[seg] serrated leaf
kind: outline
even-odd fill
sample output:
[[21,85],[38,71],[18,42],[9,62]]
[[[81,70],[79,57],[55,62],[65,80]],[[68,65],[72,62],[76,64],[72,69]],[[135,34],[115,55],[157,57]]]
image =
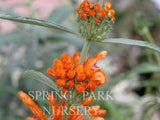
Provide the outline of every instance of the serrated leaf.
[[159,68],[156,64],[144,63],[142,64],[141,64],[137,66],[125,74],[125,76],[123,76],[123,79],[125,79],[129,77],[130,75],[135,74],[140,74],[154,72],[159,72],[160,70]]
[[86,112],[86,108],[84,106],[80,105],[74,105],[75,108],[79,110],[78,111],[82,114],[83,114],[84,118],[87,120],[93,120],[93,118]]
[[121,44],[130,45],[143,47],[151,49],[160,53],[160,48],[157,46],[149,43],[145,41],[136,40],[121,38],[115,38],[111,39],[105,39],[105,40],[101,42],[102,41],[95,41],[97,42],[104,43],[102,44],[107,43],[112,43]]
[[11,15],[9,15],[4,13],[0,13],[0,19],[4,19],[13,21],[23,23],[35,25],[46,27],[55,29],[65,32],[77,35],[79,35],[78,33],[74,32],[71,30],[67,28],[56,23],[43,20],[37,19],[26,17]]
[[37,72],[33,70],[27,70],[29,71],[25,71],[22,75],[22,79],[30,79],[37,80],[50,87],[57,91],[59,91],[57,85],[49,78],[40,72]]

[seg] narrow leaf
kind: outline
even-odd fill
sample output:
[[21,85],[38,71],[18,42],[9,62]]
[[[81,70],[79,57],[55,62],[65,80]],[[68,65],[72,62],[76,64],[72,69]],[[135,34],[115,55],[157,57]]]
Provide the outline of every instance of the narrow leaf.
[[78,111],[82,114],[83,114],[84,118],[87,120],[93,120],[93,118],[87,113],[86,109],[87,108],[81,105],[74,105],[75,108],[79,110]]
[[59,91],[57,85],[49,78],[43,74],[39,72],[37,72],[33,70],[27,70],[29,71],[25,71],[22,75],[22,79],[30,79],[37,80],[43,83],[44,84],[45,84],[50,87],[57,91]]
[[13,21],[23,23],[35,25],[46,27],[56,29],[61,31],[66,32],[73,34],[78,35],[78,33],[74,32],[71,30],[67,28],[56,23],[43,20],[36,19],[27,17],[17,16],[10,15],[6,14],[2,13],[4,14],[0,13],[0,19],[4,19]]
[[145,41],[136,40],[121,38],[114,38],[112,39],[105,39],[105,40],[101,42],[99,41],[95,41],[97,42],[104,43],[102,44],[107,43],[112,43],[121,44],[130,45],[144,47],[151,49],[155,51],[160,52],[160,48],[157,46],[149,43]]

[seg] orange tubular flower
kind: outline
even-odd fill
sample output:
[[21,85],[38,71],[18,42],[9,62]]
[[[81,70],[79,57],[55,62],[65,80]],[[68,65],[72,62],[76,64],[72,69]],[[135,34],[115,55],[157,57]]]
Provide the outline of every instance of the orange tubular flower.
[[32,117],[28,117],[28,118],[25,119],[27,120],[36,120],[36,119]]
[[[60,101],[58,106],[55,98],[50,92],[48,95],[48,102],[50,103],[51,107],[52,115],[47,119],[43,112],[37,105],[27,94],[22,91],[18,91],[20,92],[18,93],[20,98],[30,109],[32,111],[34,115],[34,117],[29,117],[25,119],[28,120],[62,120],[62,112],[65,106],[66,102],[65,102],[61,100]],[[102,115],[106,114],[106,110],[100,109],[101,108],[97,105],[93,106],[92,106],[88,108],[87,109],[87,113],[91,115],[91,117],[95,120],[105,120],[101,117],[97,117],[99,116],[103,116]],[[70,107],[69,113],[67,119],[68,120],[85,120],[84,116],[74,107]],[[80,103],[80,104],[84,106],[86,106],[90,104],[93,100],[93,98],[94,97],[90,96],[86,98]]]
[[82,18],[86,18],[87,16],[88,15],[84,12],[82,12],[81,15]]
[[94,16],[95,15],[95,11],[93,10],[89,10],[89,14],[90,16]]
[[111,3],[108,1],[107,1],[104,3],[105,7],[106,10],[110,10],[111,6]]
[[80,7],[77,7],[76,10],[78,12],[82,11],[81,10]]
[[112,17],[112,21],[114,22],[115,21],[115,17]]
[[84,88],[87,88],[88,84],[87,82],[83,82],[82,85]]
[[64,64],[61,60],[57,59],[55,59],[53,65],[54,68],[57,69],[63,69],[64,68]]
[[81,81],[85,80],[85,74],[83,73],[78,73],[76,78],[77,82],[81,82]]
[[61,55],[61,60],[64,64],[69,63],[73,63],[73,61],[72,57],[65,53]]
[[109,10],[108,16],[111,17],[113,17],[115,14],[115,10],[111,9],[112,10]]
[[70,88],[72,88],[74,86],[74,82],[75,81],[71,80],[67,82],[67,86]]
[[56,84],[61,87],[64,86],[65,86],[65,80],[63,79],[56,79]]
[[99,11],[98,14],[99,17],[104,17],[105,15],[103,11]]
[[78,84],[77,84],[75,88],[77,91],[77,92],[82,93],[85,89],[82,85]]
[[65,70],[63,69],[59,69],[61,70],[57,70],[56,73],[57,76],[63,79],[65,79],[67,75]]
[[[46,118],[42,110],[38,107],[34,101],[32,101],[32,100],[27,94],[22,91],[19,91],[18,96],[19,94],[20,100],[21,98],[24,103],[25,104],[29,107],[32,112],[33,112],[34,116],[33,118],[37,119],[36,120],[40,119],[41,120],[46,120]],[[26,118],[30,120],[32,119],[30,118]]]
[[93,100],[93,98],[94,97],[90,96],[88,97],[81,102],[80,104],[84,106],[86,106],[90,104]]
[[94,9],[95,11],[99,11],[100,9],[100,5],[98,3],[94,5]]
[[93,81],[89,81],[88,84],[88,88],[91,90],[89,91],[94,91],[96,87],[96,83]]
[[74,79],[76,72],[73,70],[69,70],[67,74],[67,75],[69,79]]
[[89,12],[90,9],[89,6],[86,6],[82,9],[86,12]]
[[63,93],[66,93],[67,91],[66,87],[65,89],[64,87],[62,90]]
[[[106,80],[106,75],[102,72],[100,68],[96,66],[97,61],[103,58],[107,55],[107,51],[102,51],[93,56],[94,57],[90,57],[82,64],[84,65],[79,64],[80,54],[77,52],[74,53],[72,57],[66,54],[62,54],[61,56],[61,60],[57,59],[54,62],[54,63],[53,67],[55,67],[55,68],[49,68],[47,71],[47,73],[55,78],[56,78],[56,84],[60,87],[64,87],[62,88],[61,89],[64,94],[67,90],[67,89],[75,87],[74,88],[78,91],[76,92],[81,93],[85,90],[92,91],[94,91],[97,85],[98,86],[105,84]],[[60,66],[60,69],[56,67],[59,66]],[[57,64],[59,65],[56,65]]]
[[90,82],[91,81],[95,82],[97,86],[99,86],[105,84],[106,80],[106,76],[103,72],[99,71],[100,72],[96,72],[93,76],[94,77],[90,78]]
[[48,68],[47,72],[49,76],[50,75],[54,77],[56,77],[56,71],[52,68]]
[[100,22],[100,19],[99,18],[95,18],[95,22],[98,23]]
[[75,63],[76,67],[79,63],[80,57],[80,54],[77,52],[76,51],[73,55],[73,59]]

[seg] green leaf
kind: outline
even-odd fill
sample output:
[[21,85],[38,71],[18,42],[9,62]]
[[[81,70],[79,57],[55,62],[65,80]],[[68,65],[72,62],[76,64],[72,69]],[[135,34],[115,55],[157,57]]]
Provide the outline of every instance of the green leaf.
[[84,118],[87,120],[93,120],[93,119],[86,111],[86,107],[85,107],[81,105],[74,105],[75,108],[79,110],[78,111],[82,114],[83,114]]
[[44,84],[45,84],[50,87],[57,91],[59,91],[57,85],[49,78],[43,74],[39,72],[37,72],[33,70],[27,70],[29,71],[25,71],[22,75],[22,79],[30,79],[37,80],[43,83]]
[[127,78],[131,75],[136,74],[141,74],[155,72],[159,72],[160,70],[159,68],[156,64],[144,63],[142,64],[141,64],[137,66],[130,71],[125,74],[126,75],[121,78],[125,79]]
[[151,49],[155,51],[160,52],[160,48],[157,46],[144,41],[136,40],[121,38],[115,38],[111,39],[105,39],[105,40],[101,42],[99,41],[95,41],[97,42],[104,43],[102,44],[107,43],[112,43],[121,44],[130,45],[144,47]]
[[23,23],[35,25],[46,27],[55,29],[65,32],[77,35],[80,35],[78,33],[74,32],[71,30],[67,28],[56,23],[43,20],[36,19],[27,17],[17,16],[10,15],[2,13],[0,15],[1,20],[2,19],[4,19],[13,21]]

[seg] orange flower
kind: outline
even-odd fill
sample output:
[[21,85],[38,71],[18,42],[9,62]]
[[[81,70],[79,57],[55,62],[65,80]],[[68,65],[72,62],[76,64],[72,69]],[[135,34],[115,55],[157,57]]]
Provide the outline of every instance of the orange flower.
[[105,15],[103,11],[99,11],[98,14],[99,17],[104,17]]
[[[47,120],[47,119],[44,113],[43,112],[37,105],[27,94],[22,91],[18,91],[20,92],[18,93],[20,98],[30,109],[34,115],[33,116],[35,117],[29,117],[25,120]],[[61,100],[60,101],[58,106],[55,98],[50,92],[48,95],[48,102],[50,103],[51,107],[52,114],[48,119],[49,120],[62,120],[62,112],[64,109],[66,102],[65,102]],[[87,109],[87,113],[91,115],[91,117],[95,120],[105,120],[101,117],[97,117],[102,115],[106,114],[106,110],[100,109],[101,108],[97,105],[95,105],[88,108]],[[70,107],[69,113],[67,119],[68,120],[85,120],[84,116],[74,107]],[[90,96],[86,98],[79,104],[86,106],[90,104],[93,100],[93,98],[94,97]]]
[[94,77],[90,78],[90,81],[94,81],[98,87],[99,86],[105,84],[106,80],[106,76],[103,72],[99,71],[100,72],[96,72],[93,76]]
[[71,62],[65,64],[65,69],[68,70],[73,70],[74,68],[74,64],[72,62],[70,63]]
[[95,11],[93,10],[89,10],[89,14],[90,16],[94,16],[95,15]]
[[115,11],[116,10],[113,9],[109,10],[108,15],[109,17],[113,17],[115,15]]
[[112,17],[112,21],[114,22],[115,21],[115,17]]
[[94,5],[94,9],[95,11],[99,11],[100,9],[100,5],[98,3]]
[[61,55],[61,60],[64,64],[68,63],[72,63],[73,61],[72,57],[65,53]]
[[88,84],[87,82],[82,82],[82,86],[85,88],[87,88]]
[[64,87],[62,90],[63,93],[66,93],[67,91],[66,87],[65,89]]
[[29,117],[25,120],[36,120],[36,119],[32,117]]
[[86,12],[89,12],[90,9],[89,6],[86,6],[82,9]]
[[94,70],[92,69],[86,69],[85,72],[86,78],[91,78],[94,74]]
[[61,87],[64,86],[65,86],[65,80],[63,79],[56,79],[56,84]]
[[92,91],[94,91],[96,87],[96,83],[93,81],[89,81],[88,84],[88,88]]
[[73,55],[73,59],[75,63],[76,67],[79,63],[80,57],[80,54],[77,52],[76,51]]
[[82,18],[86,18],[87,14],[84,12],[82,12],[81,15]]
[[53,65],[54,68],[57,69],[63,69],[64,68],[64,64],[61,60],[57,59],[55,59]]
[[79,65],[77,65],[75,70],[77,74],[78,73],[83,73],[83,67],[80,63]]
[[82,11],[81,10],[80,7],[77,7],[76,10],[78,12]]
[[107,55],[107,51],[102,51],[98,53],[94,56],[92,57],[90,57],[84,62],[83,67],[85,69],[91,68],[95,70],[99,71],[99,68],[98,70],[96,66],[95,66],[98,60],[102,59]]
[[[21,98],[25,105],[26,103],[27,107],[28,105],[30,109],[33,113],[34,115],[34,119],[35,118],[42,120],[46,120],[46,117],[42,110],[38,107],[34,101],[32,101],[32,100],[27,94],[22,91],[19,91],[18,96],[19,94],[20,100]],[[28,118],[26,119],[30,119],[32,118]]]
[[88,21],[88,24],[90,24],[90,21]]
[[76,89],[78,93],[82,93],[85,89],[82,85],[78,84],[77,84],[75,88]]
[[82,3],[81,2],[80,7],[83,7],[85,5]]
[[95,18],[95,22],[98,23],[100,22],[100,19],[99,18]]
[[108,1],[107,1],[103,4],[105,5],[105,9],[108,10],[111,8],[111,3]]
[[63,69],[59,69],[61,70],[57,70],[56,73],[57,76],[63,79],[65,79],[67,75],[65,70]]
[[89,6],[89,1],[88,0],[84,0],[83,3],[84,7],[87,6]]
[[69,79],[74,79],[76,72],[73,70],[69,70],[67,74],[67,75]]
[[[63,91],[67,91],[68,88],[75,88],[77,82],[81,82],[83,83],[77,83],[82,85],[81,86],[80,88],[84,88],[84,89],[88,87],[90,91],[94,91],[96,86],[103,85],[106,81],[106,77],[105,75],[98,66],[96,66],[97,61],[103,58],[107,55],[107,51],[102,51],[93,56],[94,57],[90,57],[82,64],[84,65],[79,64],[80,54],[77,52],[74,53],[72,57],[66,54],[62,54],[61,56],[61,60],[57,59],[55,59],[53,67],[56,67],[56,68],[49,68],[47,71],[48,74],[56,78],[56,81],[55,81],[58,86],[61,87],[65,86],[65,89],[61,90]],[[61,67],[59,68],[65,68],[63,69],[59,69],[57,66]],[[67,83],[66,85],[66,81],[68,81]],[[58,65],[56,65],[57,63]],[[87,88],[86,90],[88,90]],[[79,93],[81,93],[80,91]],[[74,85],[75,83],[75,86]]]
[[48,68],[47,72],[49,76],[50,75],[54,77],[56,77],[56,71],[52,68]]
[[81,13],[78,13],[77,16],[81,16]]
[[107,13],[105,9],[102,9],[104,10],[100,10],[102,11],[105,16],[106,14]]
[[74,86],[74,81],[73,80],[69,80],[67,83],[67,85],[70,89],[71,88]]
[[83,73],[78,73],[76,77],[77,82],[81,82],[81,81],[85,80],[85,74]]
[[90,104],[93,100],[93,98],[94,97],[90,96],[88,97],[81,102],[80,104],[84,106],[86,106]]

